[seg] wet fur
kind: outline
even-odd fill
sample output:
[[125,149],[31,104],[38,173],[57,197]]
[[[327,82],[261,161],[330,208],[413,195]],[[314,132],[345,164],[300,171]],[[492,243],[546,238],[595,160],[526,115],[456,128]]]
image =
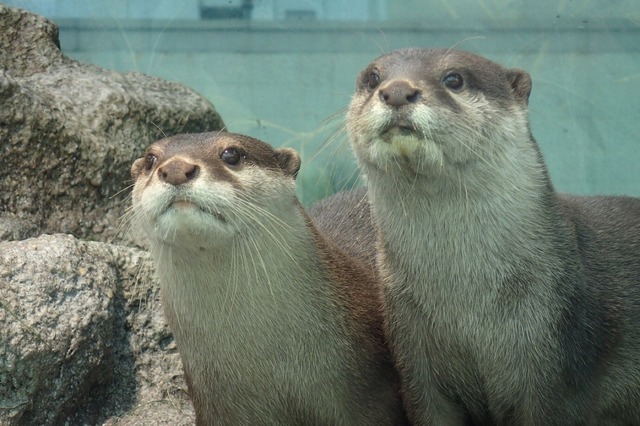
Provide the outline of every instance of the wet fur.
[[[161,287],[165,313],[178,345],[199,424],[342,425],[402,424],[406,421],[399,396],[398,378],[383,340],[380,300],[370,273],[322,236],[299,204],[294,193],[294,179],[300,160],[292,150],[274,150],[262,142],[240,135],[211,133],[199,135],[181,135],[154,143],[131,170],[135,180],[131,222],[146,229]],[[174,171],[193,163],[200,166],[198,178],[172,186],[158,179],[160,167],[168,168],[175,159]],[[226,167],[219,158],[226,147],[240,147],[245,155],[240,167]],[[174,199],[192,200],[199,208],[181,210],[172,206]],[[144,167],[147,154],[158,155],[158,163],[149,171]]]
[[[528,129],[527,104],[532,82],[524,71],[507,69],[469,53],[443,50],[405,49],[380,57],[361,73],[349,110],[347,124],[354,153],[366,177],[371,212],[378,237],[378,266],[384,285],[387,334],[403,381],[403,394],[411,422],[417,425],[494,424],[546,425],[589,424],[634,424],[640,419],[640,199],[620,197],[581,197],[555,194],[539,150]],[[393,109],[383,103],[378,90],[392,90],[396,81],[408,81],[421,91],[420,101]],[[444,77],[453,71],[462,74],[466,85],[455,93],[442,84]],[[413,125],[413,131],[384,131],[395,122]],[[380,86],[368,87],[372,72],[380,74]]]

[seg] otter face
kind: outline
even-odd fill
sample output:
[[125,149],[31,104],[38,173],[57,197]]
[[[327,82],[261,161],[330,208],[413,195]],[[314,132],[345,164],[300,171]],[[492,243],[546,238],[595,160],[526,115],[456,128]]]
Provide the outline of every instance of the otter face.
[[264,225],[265,221],[277,220],[283,206],[291,206],[295,196],[295,178],[300,166],[300,159],[297,153],[290,149],[275,150],[264,142],[245,136],[227,133],[206,133],[175,136],[155,142],[148,147],[143,156],[134,162],[131,169],[131,175],[135,181],[133,192],[132,220],[141,223],[152,242],[173,245],[188,244],[201,247],[223,244],[225,240]]
[[347,126],[354,152],[366,174],[368,166],[387,171],[400,167],[405,174],[407,169],[419,174],[440,172],[447,167],[464,165],[476,161],[484,161],[500,154],[504,147],[516,140],[528,139],[529,133],[526,113],[531,84],[530,76],[522,70],[510,70],[481,57],[465,52],[440,49],[401,49],[377,58],[359,74],[354,95],[348,109]]

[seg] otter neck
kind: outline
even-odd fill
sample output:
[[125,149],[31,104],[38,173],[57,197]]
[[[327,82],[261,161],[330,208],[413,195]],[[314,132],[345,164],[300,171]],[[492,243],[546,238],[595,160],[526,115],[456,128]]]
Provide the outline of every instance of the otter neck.
[[[166,246],[156,246],[152,252],[161,284],[163,306],[179,347],[191,347],[183,359],[185,364],[197,368],[211,368],[220,371],[237,368],[237,354],[241,354],[247,366],[247,374],[260,374],[258,370],[266,365],[274,366],[300,359],[305,346],[295,345],[291,342],[324,342],[324,350],[314,352],[313,357],[325,352],[340,353],[334,346],[340,344],[333,336],[345,335],[345,307],[335,303],[334,287],[326,267],[322,263],[316,242],[301,210],[287,213],[289,227],[279,227],[279,231],[257,227],[252,230],[259,235],[239,234],[230,245],[197,253]],[[256,222],[267,223],[268,218],[255,218]]]
[[514,162],[490,163],[478,160],[470,165],[445,165],[444,169],[428,175],[410,175],[399,169],[384,171],[366,170],[369,195],[374,218],[383,247],[382,261],[387,280],[400,285],[431,286],[427,291],[420,290],[420,295],[428,295],[435,304],[439,299],[446,300],[453,293],[459,297],[462,304],[493,291],[498,291],[503,282],[511,280],[525,264],[539,268],[541,276],[554,274],[561,265],[550,264],[548,253],[557,249],[552,242],[539,236],[552,236],[558,232],[558,216],[554,214],[555,197],[537,149],[532,142],[531,147],[522,146],[509,154]]
[[[291,298],[299,294],[313,293],[317,281],[326,279],[323,269],[313,260],[318,258],[314,240],[300,211],[296,211],[287,221],[273,226],[253,226],[220,245],[200,251],[196,247],[192,250],[157,244],[153,247],[152,252],[167,299],[174,300],[191,299],[186,303],[174,304],[192,307],[195,314],[199,305],[206,306],[207,314],[212,318],[243,315],[243,309],[265,309],[264,316],[291,311],[287,307],[294,302]],[[269,223],[273,218],[253,218],[255,223]],[[294,303],[313,305],[301,298]],[[311,269],[303,265],[315,265]],[[254,313],[254,317],[262,317]]]

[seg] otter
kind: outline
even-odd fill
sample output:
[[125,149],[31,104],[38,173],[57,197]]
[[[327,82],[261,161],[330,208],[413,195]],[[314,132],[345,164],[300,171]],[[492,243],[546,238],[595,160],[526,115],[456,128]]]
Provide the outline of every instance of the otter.
[[403,397],[410,421],[416,425],[493,424],[518,425],[637,424],[640,420],[640,199],[621,196],[579,196],[556,193],[528,121],[528,101],[533,83],[527,71],[508,69],[478,55],[455,50],[408,48],[381,55],[360,72],[347,114],[347,131],[358,165],[365,178],[377,248],[377,265],[382,285],[386,333],[402,382]]
[[347,190],[340,191],[324,199],[317,201],[308,208],[307,212],[313,218],[315,227],[331,241],[368,268],[374,274],[376,270],[376,239],[373,230],[370,210],[366,194],[366,188],[357,187]]
[[197,424],[336,425],[406,424],[406,419],[399,394],[399,379],[384,341],[380,297],[372,273],[321,234],[295,197],[295,178],[300,166],[300,156],[292,149],[275,149],[263,142],[247,136],[220,132],[178,135],[155,142],[133,164],[130,172],[135,182],[132,193],[132,225],[145,229],[161,289],[162,305],[182,359],[186,380],[194,405]]

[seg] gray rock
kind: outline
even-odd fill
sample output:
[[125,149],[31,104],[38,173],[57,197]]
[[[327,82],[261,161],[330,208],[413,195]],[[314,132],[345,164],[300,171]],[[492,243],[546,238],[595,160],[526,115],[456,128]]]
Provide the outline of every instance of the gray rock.
[[125,188],[131,183],[129,173],[132,161],[140,155],[148,144],[166,135],[188,132],[214,131],[224,127],[223,121],[207,100],[184,86],[138,73],[119,73],[80,63],[64,56],[59,49],[57,26],[45,19],[21,10],[0,5],[0,140],[2,144],[0,151],[0,238],[13,239],[45,233],[69,233],[81,238],[111,242],[117,235],[119,220],[128,205]]
[[148,254],[143,250],[104,243],[113,240],[127,245],[136,239],[135,230],[117,231],[128,202],[129,167],[149,143],[165,135],[216,130],[225,126],[211,103],[184,86],[136,73],[118,73],[75,62],[60,53],[57,26],[39,16],[0,5],[0,180],[0,425],[56,424],[181,425],[193,424],[195,417],[188,397],[178,350],[162,314],[158,286]]
[[152,265],[147,253],[141,250],[97,242],[85,242],[68,235],[46,235],[38,238],[0,244],[0,424],[14,425],[33,424],[173,424],[194,424],[193,409],[188,399],[179,354],[162,314],[159,299],[159,288],[153,277]]

